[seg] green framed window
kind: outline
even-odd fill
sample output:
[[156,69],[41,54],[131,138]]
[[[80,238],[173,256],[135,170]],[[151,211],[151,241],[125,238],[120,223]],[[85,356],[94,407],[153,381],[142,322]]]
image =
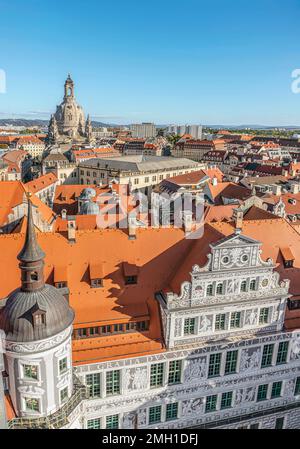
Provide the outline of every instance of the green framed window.
[[215,377],[220,375],[221,359],[221,353],[217,353],[215,354],[211,354],[210,357],[209,362],[208,377]]
[[217,316],[216,314],[215,325],[215,330],[225,330],[226,316],[225,314],[218,314]]
[[190,335],[195,334],[196,321],[195,318],[186,318],[184,321],[184,335]]
[[267,324],[269,319],[269,308],[262,308],[261,310],[260,308],[259,319],[259,324]]
[[283,429],[284,425],[284,417],[279,417],[281,418],[277,418],[275,424],[275,429]]
[[294,394],[295,395],[299,395],[300,393],[300,377],[297,377],[295,385]]
[[178,415],[178,402],[175,403],[167,404],[166,409],[166,421],[169,421],[177,419]]
[[272,400],[274,398],[280,397],[281,395],[282,386],[282,382],[280,381],[276,382],[275,381],[272,385],[271,396]]
[[176,384],[181,382],[182,361],[183,360],[174,360],[176,361],[171,361],[169,364],[169,371],[168,380],[168,384]]
[[156,363],[158,364],[153,364],[151,365],[150,378],[150,387],[153,388],[163,386],[164,376],[164,363]]
[[59,373],[62,374],[66,372],[68,368],[67,357],[64,358],[59,360]]
[[65,403],[68,399],[68,387],[63,388],[60,392],[60,399],[61,403]]
[[109,396],[113,395],[120,394],[120,372],[119,370],[116,370],[112,371],[106,372],[106,395]]
[[149,424],[153,424],[161,422],[161,407],[160,405],[158,406],[150,407],[149,410]]
[[221,409],[230,408],[232,405],[232,396],[233,394],[231,390],[230,392],[226,392],[222,394],[221,399]]
[[257,396],[257,402],[262,401],[267,399],[268,385],[269,384],[263,384],[265,385],[261,385],[258,387]]
[[236,328],[240,328],[241,326],[241,312],[233,312],[232,314],[231,312],[230,324],[230,328],[232,329]]
[[217,395],[206,396],[206,401],[205,412],[211,412],[216,411],[217,399]]
[[101,422],[100,418],[95,418],[97,419],[91,419],[87,421],[87,428],[90,429],[101,429]]
[[25,403],[26,411],[30,411],[39,412],[40,410],[40,403],[38,399],[34,398],[25,398]]
[[226,355],[225,368],[224,374],[229,374],[236,373],[237,364],[238,352],[239,351],[236,350],[232,351],[228,351]]
[[93,373],[95,374],[90,374],[86,375],[86,385],[88,386],[89,392],[89,396],[93,398],[94,397],[100,397],[101,392],[100,387],[100,373]]
[[261,364],[261,368],[263,368],[268,367],[272,365],[272,360],[274,348],[274,344],[269,344],[264,346],[263,351]]
[[278,346],[278,350],[277,355],[276,364],[282,364],[286,363],[287,359],[288,350],[289,346],[289,342],[287,341],[283,342],[280,342]]
[[118,414],[114,415],[106,416],[106,429],[118,429],[119,427],[119,415]]
[[23,365],[23,369],[24,377],[30,379],[37,380],[38,378],[38,366],[36,365]]

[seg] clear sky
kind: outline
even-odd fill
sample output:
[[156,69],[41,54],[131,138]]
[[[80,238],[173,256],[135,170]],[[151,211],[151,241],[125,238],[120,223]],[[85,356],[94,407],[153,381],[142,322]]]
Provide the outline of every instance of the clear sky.
[[300,94],[291,93],[292,71],[300,67],[300,0],[158,0],[0,0],[0,68],[6,72],[6,93],[0,95],[0,118],[11,116],[48,118],[62,98],[64,81],[69,71],[74,80],[77,100],[95,120],[113,123],[127,123],[143,121],[154,121],[159,124],[176,123],[292,125],[300,125]]

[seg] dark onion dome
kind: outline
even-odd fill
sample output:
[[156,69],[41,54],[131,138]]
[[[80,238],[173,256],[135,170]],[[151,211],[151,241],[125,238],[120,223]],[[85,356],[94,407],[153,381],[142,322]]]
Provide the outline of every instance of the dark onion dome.
[[20,288],[10,295],[0,315],[0,328],[4,330],[7,339],[16,342],[33,342],[51,337],[61,332],[70,326],[74,319],[74,312],[70,307],[67,301],[58,289],[50,285],[46,284],[43,289],[33,292],[23,292]]
[[61,332],[70,326],[74,319],[74,312],[61,292],[51,285],[45,284],[43,272],[44,260],[45,255],[37,242],[32,215],[32,204],[28,195],[28,216],[25,243],[21,251],[18,256],[20,262],[19,266],[21,271],[21,287],[13,292],[8,298],[5,305],[0,312],[0,328],[4,330],[7,339],[17,342],[30,342],[37,341],[51,337]]

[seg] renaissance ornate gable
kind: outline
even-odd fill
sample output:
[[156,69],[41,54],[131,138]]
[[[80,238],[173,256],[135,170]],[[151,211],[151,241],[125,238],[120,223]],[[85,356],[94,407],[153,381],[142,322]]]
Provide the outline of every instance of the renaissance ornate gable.
[[195,263],[191,268],[188,279],[181,284],[181,291],[179,295],[174,292],[161,293],[157,295],[163,316],[165,338],[169,347],[208,338],[208,336],[226,337],[244,332],[265,332],[282,329],[284,317],[285,303],[288,296],[289,280],[280,281],[272,260],[262,261],[261,256],[261,243],[237,232],[210,245],[211,250],[206,264],[201,267]]

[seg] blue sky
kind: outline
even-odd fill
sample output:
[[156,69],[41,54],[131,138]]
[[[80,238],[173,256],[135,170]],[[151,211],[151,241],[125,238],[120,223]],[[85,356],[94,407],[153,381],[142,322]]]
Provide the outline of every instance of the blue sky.
[[62,98],[64,81],[69,71],[76,84],[76,99],[96,120],[113,123],[127,123],[143,121],[154,121],[158,123],[186,122],[210,124],[235,124],[300,125],[300,94],[291,93],[292,71],[300,67],[300,0],[154,0],[150,1],[140,0],[96,0],[0,0],[0,68],[6,72],[6,94],[0,94],[0,117],[17,116],[48,118]]

